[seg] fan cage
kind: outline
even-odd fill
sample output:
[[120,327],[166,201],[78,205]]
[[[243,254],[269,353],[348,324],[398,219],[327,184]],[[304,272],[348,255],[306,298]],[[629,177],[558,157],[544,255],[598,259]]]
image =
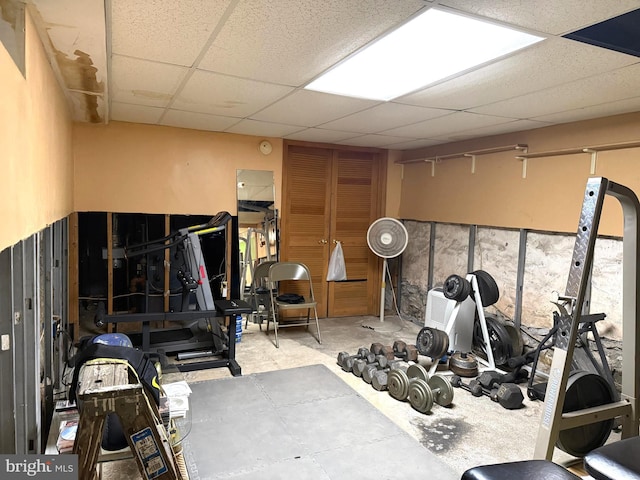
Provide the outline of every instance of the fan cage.
[[385,217],[377,220],[370,225],[367,234],[367,241],[370,248],[377,256],[384,258],[392,258],[398,256],[405,250],[408,243],[408,234],[406,228],[399,220],[393,218]]

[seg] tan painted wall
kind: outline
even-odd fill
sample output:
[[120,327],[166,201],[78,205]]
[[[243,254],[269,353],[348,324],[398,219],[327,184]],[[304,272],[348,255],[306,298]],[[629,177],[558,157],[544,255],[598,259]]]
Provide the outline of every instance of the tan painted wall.
[[[435,176],[431,176],[431,164],[422,162],[404,165],[399,217],[418,220],[530,229],[572,233],[576,231],[586,183],[590,173],[590,155],[585,153],[532,159],[528,160],[526,178],[522,178],[522,162],[516,159],[517,152],[513,151],[476,157],[476,173],[471,174],[471,158],[459,158],[443,160],[435,165]],[[611,117],[450,144],[417,152],[405,153],[404,159],[414,159],[520,143],[527,144],[529,153],[640,140],[640,112]],[[640,195],[640,148],[599,152],[595,176],[603,176],[630,188]],[[618,201],[607,196],[599,230],[602,235],[622,235],[622,214]]]
[[0,210],[0,250],[14,244],[70,213],[73,205],[72,175],[73,175],[71,122],[65,98],[54,77],[32,22],[27,13],[25,40],[26,66],[26,79],[22,75],[5,49],[0,43],[0,154],[3,174],[0,178],[0,190],[3,194]]
[[395,218],[399,218],[402,181],[403,166],[398,164],[397,161],[401,159],[402,151],[389,151],[388,159],[387,172],[386,197],[386,201],[385,216]]
[[224,210],[234,215],[237,213],[236,194],[236,169],[273,170],[276,189],[276,207],[280,206],[282,167],[282,139],[270,138],[273,148],[271,154],[264,156],[257,148],[264,137],[257,137],[118,122],[107,125],[76,124],[74,128],[75,188],[75,210],[144,213],[195,214],[211,214]]

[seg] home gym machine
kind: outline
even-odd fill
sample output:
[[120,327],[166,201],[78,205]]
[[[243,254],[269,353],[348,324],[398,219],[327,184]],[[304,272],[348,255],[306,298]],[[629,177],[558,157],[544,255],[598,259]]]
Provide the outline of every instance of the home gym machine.
[[[228,212],[220,212],[212,218],[207,223],[183,228],[165,237],[125,248],[125,254],[127,258],[145,255],[171,248],[171,264],[178,266],[176,277],[180,283],[182,300],[180,311],[115,314],[106,315],[102,309],[96,316],[96,325],[101,326],[108,323],[117,324],[123,322],[142,322],[142,331],[138,334],[128,334],[137,346],[147,353],[177,353],[178,361],[200,358],[221,357],[217,359],[177,364],[181,372],[205,368],[228,367],[234,376],[241,374],[241,370],[235,358],[235,349],[236,315],[251,313],[251,306],[240,300],[214,300],[200,239],[204,235],[226,233],[230,230],[228,226],[232,219]],[[152,329],[150,322],[172,322],[177,328]],[[229,317],[227,332],[223,330],[220,320]]]
[[[638,214],[640,207],[637,196],[629,189],[604,178],[590,178],[587,182],[565,294],[560,299],[562,306],[556,320],[557,329],[534,456],[538,459],[552,460],[555,445],[562,447],[558,442],[563,433],[565,440],[570,437],[575,456],[587,453],[579,450],[590,450],[603,445],[609,436],[614,419],[618,419],[623,439],[638,435],[638,415],[640,383],[637,376],[638,347],[640,343],[638,296],[640,284],[638,280],[638,241],[639,235]],[[614,197],[621,203],[624,219],[623,242],[623,342],[622,389],[620,401],[608,395],[609,384],[604,378],[586,371],[577,371],[573,368],[575,347],[579,339],[580,325],[586,323],[583,319],[583,305],[589,281],[598,227],[606,193]],[[568,398],[567,389],[573,386],[581,391],[570,396],[578,401],[570,405],[565,404]],[[580,388],[580,379],[585,379],[584,387]],[[594,377],[601,378],[600,382],[593,381]]]
[[[434,361],[428,374],[433,375],[437,369],[439,360],[449,354],[450,363],[454,360],[461,362],[476,348],[483,353],[477,357],[477,363],[482,365],[481,370],[498,370],[497,366],[506,363],[508,358],[521,353],[521,339],[517,330],[511,331],[503,326],[498,320],[485,313],[484,309],[498,301],[499,291],[494,279],[485,271],[479,270],[470,273],[463,277],[456,275],[451,275],[446,279],[442,288],[434,288],[428,292],[425,314],[425,325],[417,335],[416,346],[420,354],[431,357]],[[517,347],[511,346],[520,344],[520,352]]]

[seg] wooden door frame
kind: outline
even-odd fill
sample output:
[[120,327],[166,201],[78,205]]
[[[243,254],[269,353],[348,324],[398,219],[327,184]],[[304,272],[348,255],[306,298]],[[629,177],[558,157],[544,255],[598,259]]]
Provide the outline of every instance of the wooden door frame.
[[[283,202],[291,201],[287,198],[285,189],[288,179],[288,173],[286,168],[286,156],[290,145],[299,147],[329,149],[333,151],[332,162],[334,164],[335,152],[340,151],[371,153],[375,154],[379,163],[377,174],[377,184],[378,194],[374,217],[370,219],[370,223],[385,215],[388,162],[389,154],[388,150],[369,147],[360,147],[322,143],[285,140],[283,145],[282,172],[282,182],[281,187]],[[369,314],[376,316],[379,312],[383,261],[370,251],[371,258],[368,268],[368,274],[371,279],[368,286],[369,295],[368,310]],[[286,228],[282,228],[286,223],[286,219],[282,218],[286,210],[284,202],[281,217],[281,233],[286,233]],[[328,235],[330,232],[330,217],[326,219],[327,224],[325,227]],[[331,200],[330,212],[334,212],[334,204],[332,198]],[[284,248],[287,244],[286,239],[282,239],[281,244]],[[327,303],[329,300],[329,293],[327,288]],[[323,275],[326,277],[326,265]]]

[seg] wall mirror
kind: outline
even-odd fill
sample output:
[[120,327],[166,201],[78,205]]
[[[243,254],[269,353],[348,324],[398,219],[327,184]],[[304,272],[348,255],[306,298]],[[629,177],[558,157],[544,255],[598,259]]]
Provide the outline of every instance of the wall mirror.
[[240,291],[243,298],[246,289],[251,285],[253,271],[256,265],[264,261],[277,260],[279,239],[278,230],[278,216],[275,207],[275,192],[273,171],[254,170],[237,170],[237,190],[240,262]]

